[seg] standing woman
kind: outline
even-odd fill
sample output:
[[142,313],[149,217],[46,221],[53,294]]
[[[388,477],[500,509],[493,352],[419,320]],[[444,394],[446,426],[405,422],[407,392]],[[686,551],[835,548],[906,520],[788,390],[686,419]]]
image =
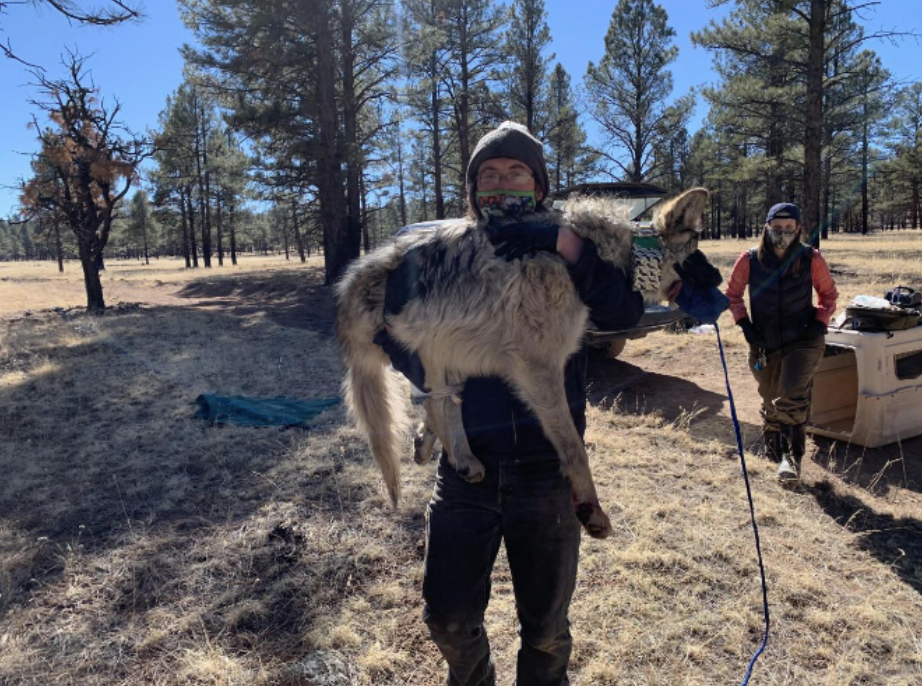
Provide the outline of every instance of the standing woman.
[[[726,290],[732,314],[750,346],[750,368],[757,382],[762,404],[763,431],[769,457],[779,463],[778,478],[783,482],[796,482],[800,477],[801,464],[806,448],[805,424],[808,418],[813,377],[824,351],[825,336],[830,319],[835,310],[838,294],[827,264],[819,251],[804,243],[799,208],[792,203],[778,203],[769,210],[759,246],[742,253],[735,264]],[[750,316],[742,296],[749,286]],[[814,307],[812,293],[815,289],[819,303]]]

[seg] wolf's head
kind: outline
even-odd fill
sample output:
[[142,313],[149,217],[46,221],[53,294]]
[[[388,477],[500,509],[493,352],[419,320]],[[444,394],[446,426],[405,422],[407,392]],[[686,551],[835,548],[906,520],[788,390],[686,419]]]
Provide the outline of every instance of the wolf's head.
[[709,193],[705,188],[693,188],[664,203],[654,215],[653,225],[660,239],[663,256],[659,295],[664,299],[679,277],[674,268],[678,264],[697,249],[699,235],[703,228],[701,222],[702,216],[707,205]]

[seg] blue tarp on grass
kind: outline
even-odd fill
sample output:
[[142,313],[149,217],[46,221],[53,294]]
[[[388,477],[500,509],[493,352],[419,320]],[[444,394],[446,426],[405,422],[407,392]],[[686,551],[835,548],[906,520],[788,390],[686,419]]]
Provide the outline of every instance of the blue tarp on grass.
[[252,427],[293,427],[308,428],[307,422],[327,409],[341,403],[341,397],[320,398],[312,400],[300,400],[283,397],[265,398],[253,398],[241,396],[222,396],[214,394],[201,394],[194,400],[198,407],[194,417],[208,422],[213,425],[233,424]]

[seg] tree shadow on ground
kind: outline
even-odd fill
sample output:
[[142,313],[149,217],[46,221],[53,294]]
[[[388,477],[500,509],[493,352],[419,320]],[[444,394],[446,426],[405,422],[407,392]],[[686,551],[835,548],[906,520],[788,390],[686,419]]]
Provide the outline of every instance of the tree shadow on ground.
[[[0,440],[9,450],[0,450],[0,467],[7,473],[0,491],[0,620],[27,616],[30,608],[53,607],[62,601],[71,559],[83,557],[104,561],[84,574],[85,579],[107,577],[89,611],[105,616],[110,631],[130,616],[133,623],[202,590],[196,584],[221,586],[221,593],[203,594],[203,627],[236,648],[259,646],[268,656],[287,660],[297,654],[320,609],[333,613],[346,596],[336,592],[348,578],[375,577],[368,569],[317,564],[312,546],[300,532],[313,517],[351,528],[360,516],[352,504],[371,496],[361,483],[349,487],[350,503],[336,507],[336,473],[352,460],[365,460],[355,443],[319,459],[326,467],[301,472],[291,458],[304,432],[207,426],[193,419],[195,395],[203,391],[240,392],[266,396],[287,394],[306,398],[338,394],[340,373],[326,335],[310,339],[324,344],[327,358],[306,359],[302,367],[288,368],[287,386],[279,386],[274,363],[255,370],[256,357],[276,358],[266,347],[305,348],[304,333],[277,329],[244,307],[128,307],[105,314],[105,323],[85,315],[45,313],[46,322],[16,324],[25,327],[49,325],[34,332],[34,344],[22,351],[22,375],[0,386]],[[320,416],[309,434],[312,441],[336,440],[343,413],[333,410]],[[236,531],[248,533],[235,539],[240,548],[225,561],[210,559],[209,547]],[[298,513],[292,525],[269,519],[263,514],[269,504]],[[29,642],[48,662],[57,648],[32,634]],[[424,523],[412,518],[401,525],[421,535]],[[189,580],[190,571],[211,565],[203,578]],[[77,655],[68,649],[59,658],[76,663]],[[295,296],[280,296],[295,309]]]
[[[713,392],[681,377],[648,371],[638,366],[622,360],[591,355],[589,367],[589,402],[596,405],[613,402],[617,396],[620,411],[633,414],[642,414],[658,411],[667,422],[674,422],[690,414],[694,415],[688,429],[693,437],[705,440],[716,440],[736,450],[737,445],[731,417],[721,413],[727,400],[726,394]],[[759,425],[741,421],[740,425],[744,440],[744,449],[749,453],[758,449],[761,432]]]
[[189,303],[191,307],[224,308],[239,316],[245,316],[260,312],[267,313],[271,321],[280,326],[304,329],[326,335],[333,335],[335,320],[335,306],[331,287],[324,285],[322,269],[294,269],[242,276],[232,275],[216,275],[198,279],[185,286],[177,293],[178,297],[200,301]]
[[877,448],[868,448],[819,436],[812,436],[817,449],[812,459],[817,465],[846,482],[863,488],[876,495],[884,495],[892,489],[906,489],[922,493],[922,436]]
[[868,552],[894,571],[906,584],[922,595],[922,522],[914,518],[902,517],[876,512],[855,496],[837,493],[827,480],[815,484],[808,489],[822,509],[840,525],[857,535],[856,544],[859,548]]

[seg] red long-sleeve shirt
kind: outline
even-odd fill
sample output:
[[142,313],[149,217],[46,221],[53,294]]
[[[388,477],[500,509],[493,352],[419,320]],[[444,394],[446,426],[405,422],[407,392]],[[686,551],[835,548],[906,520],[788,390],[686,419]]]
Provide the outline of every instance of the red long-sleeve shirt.
[[[827,263],[819,251],[813,248],[811,266],[811,272],[814,289],[817,294],[816,319],[822,322],[828,326],[832,315],[835,311],[838,294]],[[750,273],[750,256],[749,251],[744,251],[739,257],[734,265],[725,293],[730,301],[730,310],[736,322],[748,317],[748,313],[744,299],[744,292],[749,283]]]

